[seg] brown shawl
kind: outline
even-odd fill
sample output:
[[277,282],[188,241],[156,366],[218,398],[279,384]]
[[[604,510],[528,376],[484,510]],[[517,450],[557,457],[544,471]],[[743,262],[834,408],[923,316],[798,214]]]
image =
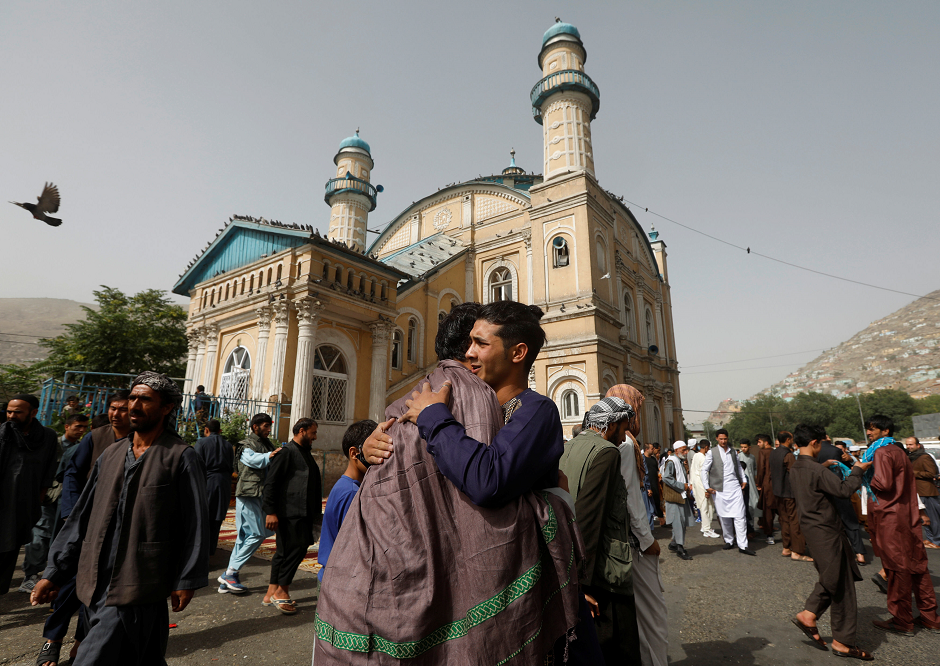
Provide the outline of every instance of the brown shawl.
[[[570,510],[556,495],[531,491],[499,508],[476,507],[441,474],[414,424],[396,423],[389,430],[396,452],[384,464],[370,468],[344,520],[327,564],[317,611],[314,664],[413,664],[418,665],[541,664],[556,640],[578,623],[578,567],[583,559],[583,547]],[[446,379],[452,382],[451,410],[470,436],[489,445],[504,421],[493,390],[455,361],[445,361],[426,379],[436,391]],[[403,397],[386,409],[386,418],[401,416],[406,410]]]

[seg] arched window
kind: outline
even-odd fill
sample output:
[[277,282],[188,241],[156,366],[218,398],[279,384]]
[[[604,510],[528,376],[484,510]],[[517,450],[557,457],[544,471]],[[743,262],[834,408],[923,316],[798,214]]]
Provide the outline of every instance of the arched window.
[[492,302],[513,300],[512,295],[512,275],[509,267],[502,267],[494,270],[490,276],[490,301]]
[[388,284],[383,281],[381,284],[381,300],[387,300],[387,285]]
[[351,267],[351,269],[347,271],[346,287],[351,290],[353,287],[353,283],[354,273]]
[[249,294],[253,293],[254,289],[254,275],[250,275],[249,286]]
[[579,395],[576,391],[569,389],[564,392],[561,397],[562,407],[562,419],[573,419],[581,417],[581,411]]
[[270,286],[272,279],[272,270],[270,267],[267,272],[267,279],[266,286]]
[[317,347],[314,361],[311,414],[313,419],[322,423],[345,423],[346,417],[348,377],[346,361],[339,349],[331,345],[322,345]]
[[228,300],[229,298],[229,284],[226,284],[225,289],[225,299],[223,300]]
[[655,343],[655,337],[654,333],[655,329],[652,311],[647,307],[645,316],[646,342],[647,346],[654,345]]
[[632,297],[628,292],[624,292],[623,301],[624,307],[625,329],[625,333],[627,338],[632,341],[633,339],[633,328],[634,318]]
[[417,333],[417,321],[413,318],[409,318],[407,326],[407,361],[410,363],[416,363],[417,355],[418,336]]
[[662,431],[662,423],[661,414],[658,406],[654,405],[653,410],[653,431],[655,439],[654,441],[664,442]]
[[328,280],[329,276],[329,271],[330,267],[329,263],[325,262],[324,262],[323,266],[322,275],[322,279],[324,280]]
[[397,329],[393,333],[392,337],[391,356],[391,362],[392,368],[400,370],[402,367],[402,332]]
[[246,280],[243,276],[241,283],[240,295],[244,295],[245,291],[246,284]]
[[215,290],[213,289],[210,295],[210,306],[214,305],[215,299]]
[[597,260],[598,268],[601,274],[607,274],[607,257],[606,248],[602,240],[599,237],[596,242]]
[[276,278],[277,281],[280,281],[282,277],[282,266],[280,263],[277,267]]
[[204,291],[203,290],[202,305],[202,309],[206,309],[205,308],[207,304],[208,292]]
[[557,236],[552,240],[553,262],[553,268],[559,268],[568,266],[570,258],[568,245],[565,239],[561,236]]
[[246,400],[248,396],[250,369],[250,357],[246,348],[239,346],[234,349],[226,361],[221,378],[219,392],[219,397],[235,400]]

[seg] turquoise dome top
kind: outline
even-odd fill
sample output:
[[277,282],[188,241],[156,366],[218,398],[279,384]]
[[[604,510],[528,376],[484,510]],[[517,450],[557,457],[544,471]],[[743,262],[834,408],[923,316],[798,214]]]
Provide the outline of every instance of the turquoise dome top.
[[358,130],[357,129],[356,134],[345,139],[340,144],[339,149],[340,151],[346,148],[359,148],[364,150],[371,155],[371,152],[369,144],[360,138]]
[[580,34],[577,28],[570,24],[558,21],[544,33],[543,40],[543,46],[552,38],[560,34],[569,34],[575,36],[580,42]]

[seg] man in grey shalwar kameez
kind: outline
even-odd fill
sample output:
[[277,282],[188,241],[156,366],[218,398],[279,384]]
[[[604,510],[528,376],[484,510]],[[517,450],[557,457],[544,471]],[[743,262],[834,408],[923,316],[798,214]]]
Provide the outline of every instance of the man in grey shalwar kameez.
[[31,596],[33,606],[53,600],[62,584],[76,575],[78,597],[87,607],[88,633],[72,663],[76,666],[91,664],[165,664],[168,629],[167,597],[171,597],[174,613],[186,608],[195,590],[208,584],[208,518],[204,468],[196,452],[176,435],[173,416],[181,399],[179,389],[167,376],[147,371],[135,379],[128,406],[132,432],[126,439],[116,442],[100,456],[77,503],[50,549],[49,564]]
[[673,450],[665,462],[663,468],[663,484],[671,493],[664,489],[666,524],[673,527],[673,539],[668,547],[670,551],[677,553],[678,557],[684,560],[690,560],[694,559],[686,551],[684,545],[684,539],[686,527],[693,527],[695,523],[695,517],[691,508],[691,502],[692,486],[688,479],[683,462],[688,451],[687,443],[683,441],[676,441],[673,446]]

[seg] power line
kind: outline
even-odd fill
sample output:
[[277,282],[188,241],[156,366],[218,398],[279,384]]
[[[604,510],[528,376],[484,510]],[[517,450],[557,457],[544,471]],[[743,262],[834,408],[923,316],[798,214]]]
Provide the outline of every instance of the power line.
[[814,352],[825,351],[825,349],[816,349],[812,350],[808,350],[783,354],[745,359],[741,359],[736,361],[729,361],[704,364],[689,366],[678,366],[681,368],[693,368],[736,363],[757,360],[769,359]]
[[843,281],[880,290],[914,297],[920,299],[926,299],[940,302],[940,298],[915,294],[859,281],[827,273],[770,256],[753,250],[749,247],[744,247],[704,232],[665,216],[633,202],[625,199],[623,201],[661,219],[665,220],[698,234],[705,236],[711,239],[747,253],[808,272]]
[[40,338],[49,337],[47,336],[39,336],[35,335],[23,334],[8,333],[0,332],[0,335],[12,336],[19,337]]
[[762,369],[786,367],[793,367],[793,362],[788,364],[775,365],[767,366],[763,366],[751,368],[727,369],[707,371],[703,371],[692,373],[681,373],[685,376],[700,374],[709,374],[723,372],[733,372],[748,371]]

